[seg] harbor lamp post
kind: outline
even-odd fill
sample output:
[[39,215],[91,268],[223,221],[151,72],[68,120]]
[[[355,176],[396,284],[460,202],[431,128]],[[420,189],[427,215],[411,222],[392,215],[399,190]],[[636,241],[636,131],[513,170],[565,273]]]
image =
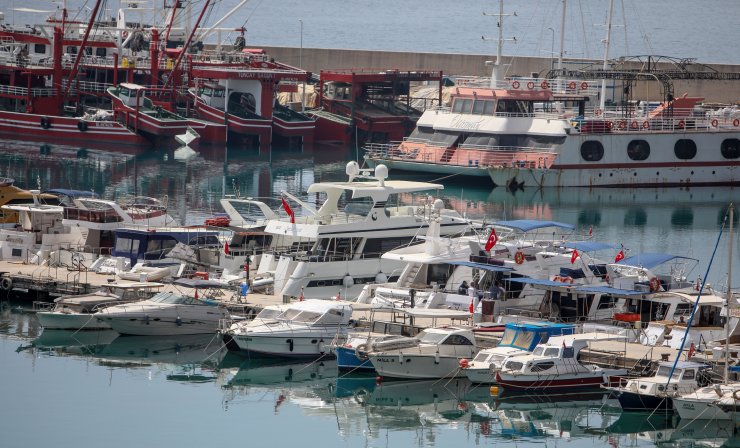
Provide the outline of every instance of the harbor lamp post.
[[[299,19],[300,27],[300,38],[299,61],[299,69],[304,70],[302,62],[303,38],[303,23],[302,19]],[[301,104],[301,111],[305,113],[305,93],[306,83],[304,78],[302,87]]]
[[554,66],[554,46],[555,32],[553,28],[548,26],[548,30],[550,30],[552,34],[551,45],[551,53],[550,51],[551,57],[551,70],[553,70]]

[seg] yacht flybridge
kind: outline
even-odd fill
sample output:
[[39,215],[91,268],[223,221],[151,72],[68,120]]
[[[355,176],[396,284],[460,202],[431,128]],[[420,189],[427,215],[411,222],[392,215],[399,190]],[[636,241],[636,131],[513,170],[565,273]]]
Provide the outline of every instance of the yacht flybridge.
[[[415,236],[424,235],[431,219],[439,219],[440,235],[462,234],[470,229],[470,224],[454,210],[445,209],[441,200],[427,197],[415,205],[402,205],[402,201],[413,201],[413,194],[431,190],[442,190],[443,186],[435,183],[387,180],[389,170],[382,164],[371,170],[361,170],[355,161],[347,163],[346,172],[349,179],[345,182],[324,182],[312,184],[308,189],[308,194],[324,194],[326,198],[318,209],[294,196],[287,196],[304,210],[302,216],[286,207],[289,216],[268,221],[264,231],[274,236],[270,253],[264,253],[257,273],[271,273],[274,278],[274,292],[281,296],[327,298],[339,295],[343,298],[350,299],[357,297],[365,284],[372,282],[384,282],[395,279],[402,270],[404,263],[396,260],[381,260],[381,254],[397,247],[409,244]],[[280,250],[288,244],[290,249]]]

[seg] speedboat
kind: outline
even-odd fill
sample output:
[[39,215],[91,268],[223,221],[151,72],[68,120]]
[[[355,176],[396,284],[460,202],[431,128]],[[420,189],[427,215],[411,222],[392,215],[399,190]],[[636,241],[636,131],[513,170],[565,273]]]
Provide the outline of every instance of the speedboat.
[[740,421],[740,416],[737,411],[740,407],[740,382],[735,381],[721,384],[709,385],[679,396],[673,397],[673,405],[676,412],[682,419],[695,420],[731,420],[736,422]]
[[673,414],[673,396],[689,394],[708,384],[710,380],[708,373],[710,365],[686,361],[679,361],[674,367],[674,362],[661,362],[653,376],[645,378],[637,378],[629,379],[623,386],[608,388],[615,392],[623,411],[637,411]]
[[62,296],[54,301],[53,308],[47,311],[39,311],[35,314],[44,329],[71,330],[95,330],[112,329],[108,324],[96,318],[96,313],[105,307],[125,303],[143,300],[150,298],[165,285],[158,283],[121,283],[119,284],[108,284],[100,290],[90,294]]
[[352,314],[352,304],[347,302],[312,299],[291,304],[276,317],[265,319],[255,323],[246,322],[233,324],[223,337],[234,342],[240,351],[259,355],[298,358],[334,358],[331,348],[332,343],[345,340]]
[[528,355],[511,357],[505,360],[501,369],[496,372],[496,382],[504,387],[504,390],[535,391],[545,391],[588,388],[614,384],[628,373],[627,369],[606,368],[584,364],[579,361],[579,352],[587,347],[589,343],[607,340],[624,340],[624,337],[600,333],[584,333],[575,335],[551,337],[548,341],[537,346],[532,353]]
[[462,377],[466,375],[460,367],[460,360],[465,359],[470,359],[476,355],[479,349],[471,327],[447,326],[426,329],[413,338],[408,338],[404,341],[396,339],[376,344],[375,351],[368,352],[368,357],[378,373],[381,377],[411,379],[432,379]]
[[[220,320],[230,318],[228,310],[222,306],[220,301],[210,298],[222,285],[214,281],[187,279],[178,279],[173,284],[194,289],[196,293],[192,296],[175,291],[167,291],[159,293],[150,299],[134,303],[117,305],[102,309],[95,316],[120,334],[135,335],[175,335],[216,333]],[[199,297],[198,289],[202,291],[203,297]]]
[[525,355],[531,352],[538,344],[546,342],[549,337],[573,334],[575,329],[574,325],[544,322],[540,323],[507,323],[501,341],[496,347],[481,350],[464,369],[465,374],[473,383],[495,383],[495,375],[497,370],[501,368],[504,360],[521,355]]

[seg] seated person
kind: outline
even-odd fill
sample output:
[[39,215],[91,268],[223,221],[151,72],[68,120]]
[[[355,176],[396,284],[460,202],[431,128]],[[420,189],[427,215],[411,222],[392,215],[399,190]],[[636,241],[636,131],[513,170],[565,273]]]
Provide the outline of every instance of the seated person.
[[463,295],[467,295],[468,293],[468,285],[467,281],[463,280],[463,281],[459,287],[458,290],[458,294]]

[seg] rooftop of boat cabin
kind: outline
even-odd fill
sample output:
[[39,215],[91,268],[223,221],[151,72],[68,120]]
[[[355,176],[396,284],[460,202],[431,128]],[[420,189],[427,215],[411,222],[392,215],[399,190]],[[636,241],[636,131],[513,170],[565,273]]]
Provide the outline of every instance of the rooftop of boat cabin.
[[427,81],[432,80],[441,81],[443,76],[442,71],[403,71],[396,69],[349,68],[351,69],[342,69],[320,70],[320,79],[325,82],[364,83],[388,82],[397,81]]
[[497,89],[485,88],[457,87],[453,95],[458,98],[461,97],[483,99],[509,99],[542,102],[551,101],[553,97],[553,93],[549,90],[517,90]]
[[311,193],[325,193],[341,191],[351,191],[353,198],[364,197],[369,197],[394,194],[416,192],[428,190],[444,190],[444,185],[426,182],[406,181],[389,181],[371,180],[362,182],[355,181],[349,182],[326,182],[311,184],[306,192]]

